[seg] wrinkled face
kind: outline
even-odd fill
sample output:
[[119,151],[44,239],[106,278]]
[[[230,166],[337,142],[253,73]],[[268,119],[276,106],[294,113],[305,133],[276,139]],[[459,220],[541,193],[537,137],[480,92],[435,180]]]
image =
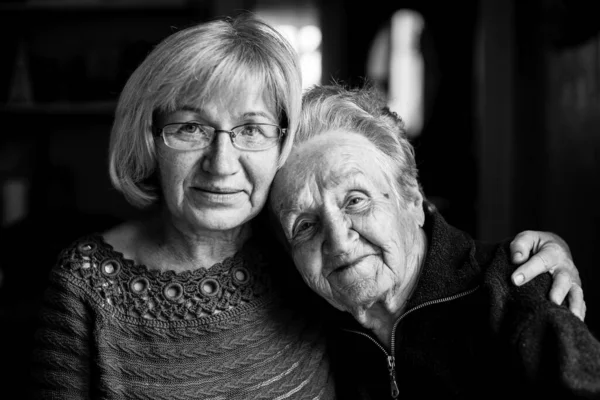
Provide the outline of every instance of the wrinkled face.
[[308,285],[337,308],[346,311],[369,306],[405,288],[409,275],[414,271],[420,230],[424,220],[420,194],[417,189],[417,200],[406,205],[404,200],[395,198],[391,185],[386,180],[380,163],[373,161],[380,154],[373,144],[362,135],[343,131],[332,131],[321,135],[297,147],[275,179],[271,194],[271,204],[291,248],[291,253],[296,266]]
[[[215,138],[212,144],[206,148],[190,151],[175,150],[167,147],[161,137],[156,137],[158,160],[158,167],[163,197],[168,214],[178,228],[194,233],[199,233],[203,231],[227,231],[238,228],[255,216],[264,206],[270,185],[276,172],[280,146],[257,152],[240,150],[234,147],[227,133],[221,132]],[[230,102],[215,101],[204,104],[201,108],[193,104],[188,104],[174,112],[161,116],[158,121],[159,127],[176,122],[196,122],[212,126],[217,129],[229,130],[233,127],[247,123],[263,123],[278,124],[277,116],[273,108],[265,102],[261,91],[248,89],[240,91],[238,96]]]

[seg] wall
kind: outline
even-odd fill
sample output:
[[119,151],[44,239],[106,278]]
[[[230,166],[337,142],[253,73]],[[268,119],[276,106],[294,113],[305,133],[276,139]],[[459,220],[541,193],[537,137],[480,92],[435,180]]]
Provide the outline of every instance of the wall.
[[589,309],[588,323],[600,334],[600,291],[594,287],[600,282],[600,271],[597,254],[598,244],[600,240],[600,158],[600,34],[596,34],[583,42],[559,48],[551,48],[545,53],[547,94],[544,98],[544,129],[547,134],[546,149],[544,160],[546,167],[545,173],[541,176],[544,201],[541,208],[541,217],[545,227],[561,234],[570,245],[576,263],[581,271]]

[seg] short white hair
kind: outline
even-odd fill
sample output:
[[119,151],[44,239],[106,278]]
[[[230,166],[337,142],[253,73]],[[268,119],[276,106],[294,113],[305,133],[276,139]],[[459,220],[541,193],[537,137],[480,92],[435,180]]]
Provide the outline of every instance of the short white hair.
[[402,119],[388,108],[384,99],[379,91],[373,86],[367,84],[361,88],[348,89],[338,84],[315,86],[306,91],[303,98],[302,109],[299,129],[295,137],[295,145],[307,142],[312,138],[330,131],[344,130],[362,135],[372,143],[379,152],[373,161],[378,163],[395,194],[396,199],[413,200],[413,190],[405,190],[409,188],[416,188],[421,191],[413,146],[408,140]]

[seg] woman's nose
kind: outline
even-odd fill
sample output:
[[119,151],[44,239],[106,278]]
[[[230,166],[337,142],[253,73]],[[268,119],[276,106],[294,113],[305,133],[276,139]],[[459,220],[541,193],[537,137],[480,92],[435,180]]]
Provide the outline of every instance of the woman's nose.
[[214,175],[231,175],[237,173],[240,167],[239,158],[239,150],[233,146],[229,132],[223,131],[215,132],[215,136],[212,143],[208,148],[202,165],[204,170]]
[[350,253],[355,245],[358,238],[358,234],[351,226],[351,221],[346,215],[337,215],[323,219],[325,237],[323,245],[323,253],[327,255],[337,256]]

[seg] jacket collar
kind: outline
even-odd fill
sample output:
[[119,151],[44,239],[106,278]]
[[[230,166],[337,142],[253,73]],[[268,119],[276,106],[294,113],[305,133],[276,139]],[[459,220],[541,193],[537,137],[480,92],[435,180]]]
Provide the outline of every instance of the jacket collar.
[[428,239],[428,247],[424,265],[421,271],[417,287],[408,304],[409,309],[425,302],[457,294],[478,285],[481,270],[475,259],[475,244],[473,240],[468,234],[449,225],[438,211],[430,205],[425,205],[426,220],[423,228]]

